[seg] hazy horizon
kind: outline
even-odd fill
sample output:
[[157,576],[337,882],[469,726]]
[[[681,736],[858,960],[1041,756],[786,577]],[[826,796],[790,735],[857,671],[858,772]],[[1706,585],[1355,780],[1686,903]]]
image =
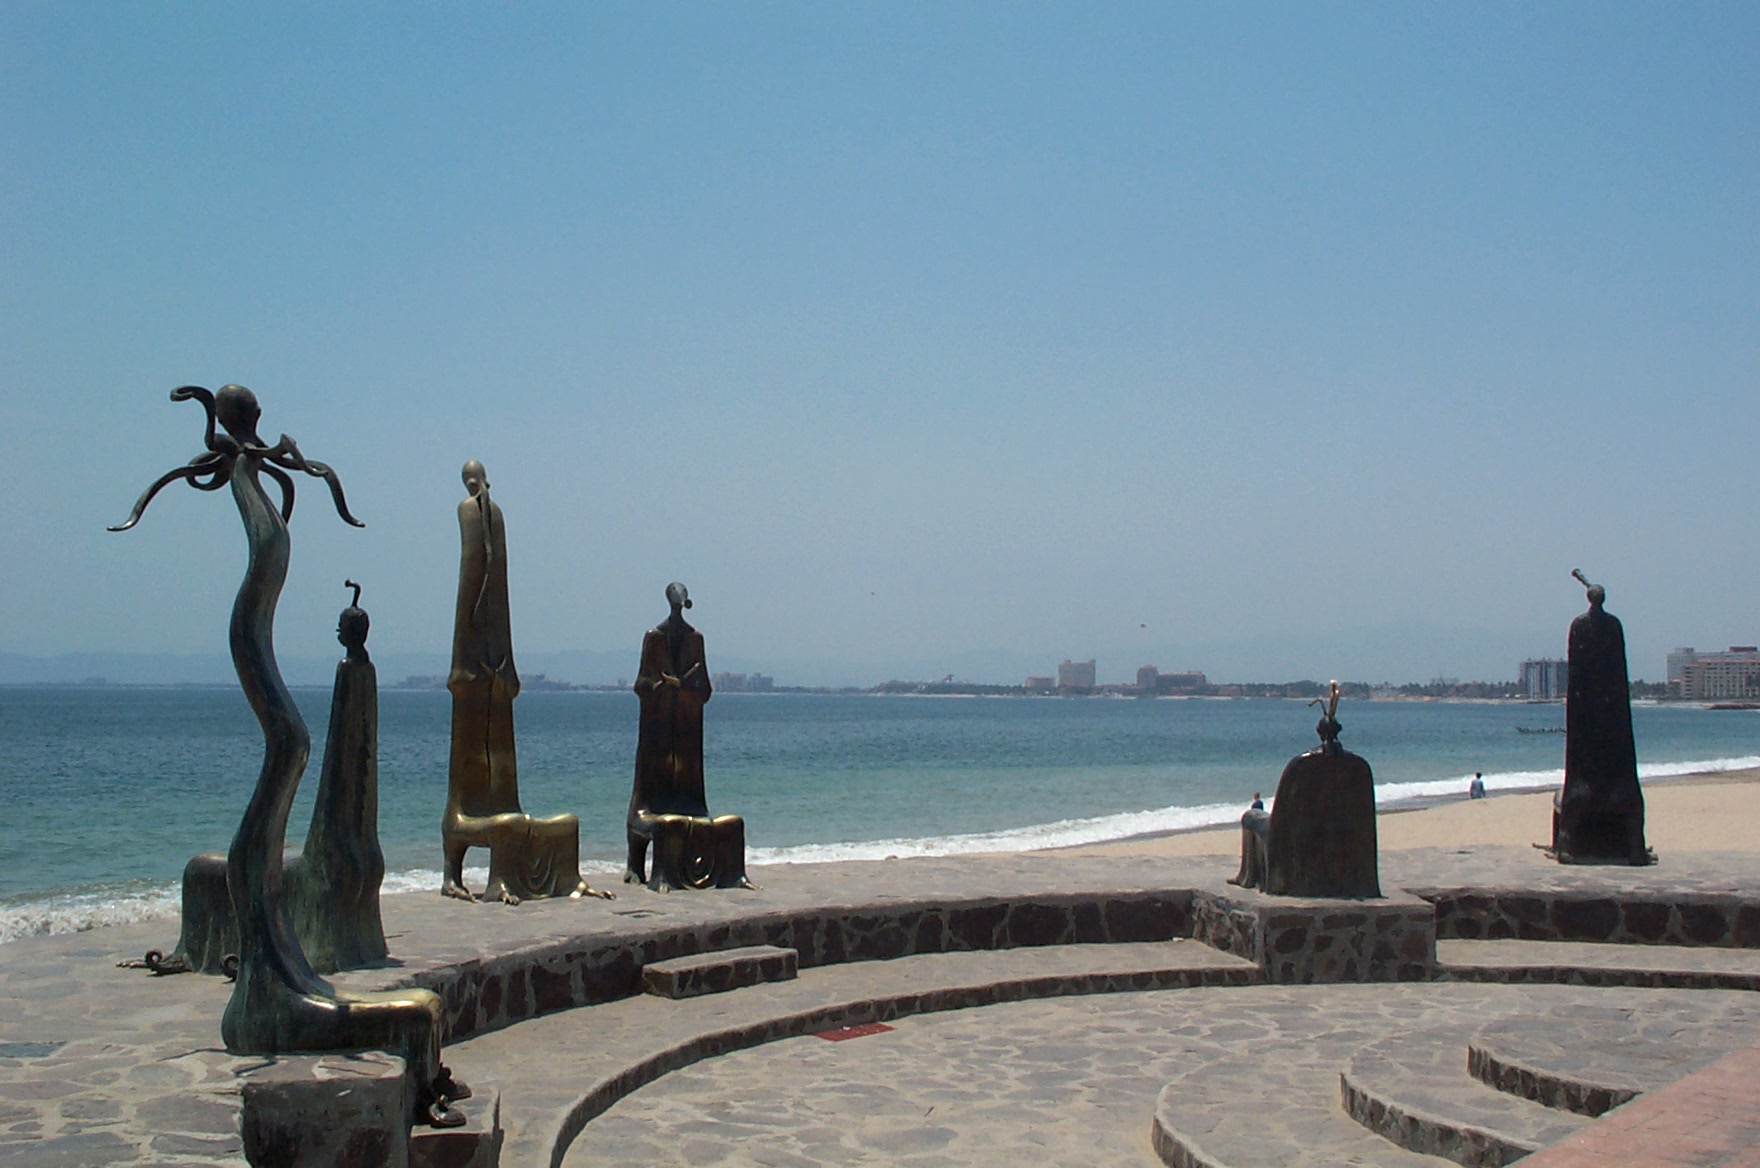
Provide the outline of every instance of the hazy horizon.
[[246,550],[231,498],[172,486],[130,533],[108,534],[149,481],[200,451],[201,409],[166,400],[176,385],[245,383],[263,400],[263,430],[336,467],[364,531],[343,525],[316,480],[301,481],[276,642],[286,660],[331,661],[344,577],[363,582],[377,660],[445,658],[451,637],[461,463],[480,458],[507,517],[515,647],[523,671],[550,654],[634,658],[673,578],[689,584],[713,669],[762,670],[789,684],[870,684],[891,675],[1011,682],[1092,656],[1103,681],[1127,680],[1142,663],[1222,680],[1511,678],[1523,657],[1561,655],[1585,570],[1626,625],[1632,677],[1660,679],[1667,650],[1760,641],[1760,484],[1742,453],[1760,430],[1760,10],[1745,6],[938,7],[125,7],[65,3],[0,9],[1,445],[11,475],[0,530],[12,559],[0,654],[206,655],[218,659]]

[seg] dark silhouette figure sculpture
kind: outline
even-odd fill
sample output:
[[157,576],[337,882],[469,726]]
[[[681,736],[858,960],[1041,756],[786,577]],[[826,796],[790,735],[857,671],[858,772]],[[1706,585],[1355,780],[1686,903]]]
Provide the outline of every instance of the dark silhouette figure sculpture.
[[386,864],[377,838],[378,783],[377,746],[378,715],[376,673],[365,646],[370,626],[368,614],[359,607],[360,586],[349,580],[355,599],[339,616],[338,637],[347,654],[337,665],[325,755],[310,828],[299,860],[289,868],[289,900],[298,937],[317,970],[354,968],[382,961],[388,956],[378,901]]
[[512,653],[505,531],[501,509],[492,501],[483,465],[472,459],[461,470],[468,497],[460,503],[461,560],[451,669],[447,684],[452,697],[451,749],[447,801],[441,825],[444,850],[444,895],[466,900],[476,899],[463,883],[463,863],[469,847],[487,847],[490,853],[488,884],[482,898],[513,904],[535,898],[611,894],[592,891],[578,870],[578,820],[572,813],[538,819],[523,812],[518,792],[513,703],[521,688]]
[[1638,776],[1622,622],[1604,610],[1605,588],[1588,582],[1579,569],[1571,574],[1586,587],[1589,609],[1571,623],[1568,643],[1565,781],[1556,802],[1552,854],[1563,863],[1606,862],[1645,865],[1655,861],[1644,839],[1644,804]]
[[1243,853],[1241,871],[1229,882],[1245,887],[1258,887],[1268,894],[1308,897],[1361,899],[1380,898],[1373,778],[1368,762],[1338,744],[1341,725],[1335,717],[1339,698],[1338,682],[1331,682],[1329,698],[1312,701],[1325,707],[1316,729],[1321,741],[1319,748],[1294,757],[1282,772],[1271,812],[1250,809],[1243,817]]
[[[647,884],[656,891],[710,887],[752,887],[745,873],[745,839],[743,818],[733,815],[708,817],[703,768],[703,708],[712,695],[702,634],[684,620],[683,610],[692,606],[684,584],[673,582],[665,590],[671,609],[669,618],[644,636],[639,671],[633,688],[641,701],[634,783],[627,825],[629,851],[625,882]],[[646,873],[646,855],[650,841],[654,849],[651,880]]]
[[[403,1057],[414,1087],[415,1106],[436,1126],[456,1126],[464,1117],[447,1106],[469,1091],[453,1080],[439,1060],[446,1013],[439,996],[430,990],[409,989],[377,994],[341,994],[315,973],[294,930],[287,899],[283,855],[289,809],[310,753],[309,733],[275,665],[273,619],[291,553],[287,523],[296,501],[291,471],[325,479],[340,517],[354,526],[363,526],[349,514],[339,479],[327,465],[305,459],[289,436],[268,447],[257,434],[260,408],[254,395],[242,386],[226,385],[216,394],[192,385],[173,390],[172,401],[198,400],[207,411],[206,452],[150,484],[118,531],[134,527],[157,492],[179,478],[206,492],[230,485],[247,537],[250,558],[231,615],[229,641],[236,672],[264,735],[265,753],[259,777],[227,856],[227,888],[238,937],[236,980],[220,1023],[224,1046],[235,1055],[381,1049]],[[282,505],[276,509],[260,483],[265,474],[281,487]]]
[[[377,676],[365,648],[370,619],[358,605],[360,586],[348,580],[355,601],[339,617],[338,638],[349,652],[337,666],[325,755],[311,822],[301,855],[285,865],[287,906],[294,930],[313,970],[320,974],[361,967],[385,960],[388,955],[378,901],[385,866],[377,835]],[[181,931],[177,947],[169,960],[154,950],[139,964],[158,974],[181,972],[225,973],[239,942],[228,889],[225,854],[200,854],[191,859],[184,870]]]

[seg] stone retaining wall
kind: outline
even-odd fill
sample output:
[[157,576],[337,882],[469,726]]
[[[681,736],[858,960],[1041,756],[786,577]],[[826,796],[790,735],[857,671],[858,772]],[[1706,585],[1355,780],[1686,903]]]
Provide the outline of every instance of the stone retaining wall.
[[1169,940],[1192,935],[1191,891],[1125,892],[1099,896],[1043,897],[850,908],[829,907],[793,914],[760,914],[741,921],[532,946],[501,957],[463,961],[382,984],[387,988],[423,987],[439,993],[447,1009],[449,1042],[494,1030],[534,1016],[620,998],[641,992],[641,967],[652,962],[745,946],[768,945],[797,950],[800,968],[922,954],[1067,944],[1094,944]]
[[1580,941],[1760,949],[1760,904],[1740,896],[1633,894],[1624,896],[1462,889],[1412,889],[1435,906],[1436,934],[1440,939]]

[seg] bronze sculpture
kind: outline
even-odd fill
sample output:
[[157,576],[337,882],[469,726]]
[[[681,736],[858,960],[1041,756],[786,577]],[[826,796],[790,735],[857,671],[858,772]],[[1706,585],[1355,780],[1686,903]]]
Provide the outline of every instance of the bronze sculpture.
[[1640,866],[1655,862],[1644,838],[1644,803],[1638,776],[1622,622],[1604,610],[1605,588],[1588,582],[1579,569],[1572,576],[1585,586],[1589,609],[1571,622],[1568,640],[1565,777],[1555,807],[1552,855],[1563,863],[1610,862]]
[[300,858],[289,869],[289,901],[297,934],[315,969],[352,969],[386,959],[388,953],[380,914],[379,893],[385,866],[377,835],[378,787],[378,713],[376,673],[365,646],[370,626],[368,614],[359,607],[360,584],[345,582],[354,592],[353,602],[340,613],[337,635],[347,654],[337,665],[325,754],[311,823]]
[[[339,479],[327,465],[306,459],[288,435],[268,447],[256,433],[261,410],[253,393],[239,385],[225,385],[217,394],[191,385],[172,390],[172,401],[198,400],[207,411],[205,453],[160,477],[144,491],[118,532],[134,527],[158,491],[179,478],[206,492],[230,485],[247,537],[250,558],[231,615],[229,643],[241,685],[264,734],[265,754],[258,780],[227,855],[227,886],[238,937],[236,981],[220,1025],[226,1050],[242,1055],[381,1048],[404,1058],[415,1089],[411,1094],[429,1122],[445,1127],[464,1122],[448,1103],[469,1093],[452,1079],[439,1059],[445,1016],[441,999],[430,990],[410,989],[380,994],[342,995],[313,971],[295,933],[287,906],[283,857],[288,812],[310,752],[310,736],[279,672],[273,650],[273,621],[291,550],[287,525],[296,499],[291,471],[324,479],[340,516],[353,526],[363,526],[349,514]],[[273,506],[258,477],[266,474],[281,487],[281,507]]]
[[[671,610],[668,620],[645,634],[635,689],[641,703],[635,775],[627,824],[629,854],[624,881],[647,884],[656,891],[702,887],[752,888],[745,871],[745,838],[743,818],[733,815],[708,817],[703,774],[703,707],[712,695],[702,634],[684,620],[683,610],[692,606],[684,584],[673,581],[665,590]],[[646,854],[651,841],[654,849],[652,879],[646,875]]]
[[1316,730],[1321,740],[1320,747],[1291,759],[1281,775],[1271,813],[1253,809],[1243,816],[1243,854],[1241,870],[1230,882],[1276,895],[1357,899],[1380,898],[1373,778],[1368,762],[1339,745],[1340,724],[1336,717],[1339,695],[1338,681],[1331,681],[1329,697],[1308,703],[1325,706]]
[[[360,585],[347,581],[355,600],[339,617],[338,638],[348,652],[337,668],[323,765],[312,817],[301,854],[285,866],[286,898],[295,933],[315,973],[328,973],[372,964],[388,957],[378,906],[384,863],[377,835],[377,702],[375,670],[365,649],[370,620],[358,605]],[[157,975],[193,971],[220,975],[239,944],[227,883],[227,857],[220,853],[193,856],[184,869],[180,937],[171,958],[152,950],[143,961],[124,964],[148,968]]]
[[468,497],[457,507],[461,538],[461,563],[456,607],[452,665],[447,684],[453,699],[447,801],[441,825],[445,859],[443,894],[463,900],[476,899],[463,883],[463,861],[470,846],[487,847],[490,852],[488,884],[482,898],[518,905],[522,900],[560,896],[611,895],[591,889],[578,870],[578,819],[570,813],[541,819],[526,815],[520,807],[512,704],[521,687],[512,656],[505,533],[501,509],[492,501],[483,465],[471,459],[461,471]]

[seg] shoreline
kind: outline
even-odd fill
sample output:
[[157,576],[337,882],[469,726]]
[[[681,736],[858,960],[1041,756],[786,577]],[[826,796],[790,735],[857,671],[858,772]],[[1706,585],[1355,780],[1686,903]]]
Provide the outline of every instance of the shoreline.
[[[1550,842],[1551,799],[1556,781],[1528,787],[1493,789],[1485,800],[1469,800],[1464,793],[1412,795],[1395,799],[1377,809],[1377,833],[1380,852],[1490,845],[1524,845]],[[1647,840],[1665,864],[1670,854],[1705,851],[1760,852],[1760,837],[1746,825],[1760,821],[1760,767],[1657,776],[1644,780]],[[8,938],[0,926],[0,946],[31,939],[178,918],[180,895],[176,882],[109,897],[83,893],[51,893],[0,906],[1,924],[19,930]],[[1238,815],[1234,822],[1162,829],[1095,841],[1021,848],[932,851],[924,854],[752,861],[753,869],[853,862],[865,859],[904,860],[939,856],[993,858],[1039,854],[1082,855],[1155,859],[1212,855],[1231,868],[1239,859]],[[433,890],[409,885],[429,873],[425,868],[386,874],[405,887],[381,893],[386,898],[430,895]],[[615,874],[585,862],[582,871],[597,885],[614,883]],[[479,883],[486,877],[486,869],[468,873]],[[902,845],[915,841],[875,841]]]
[[[1471,800],[1463,794],[1412,797],[1378,808],[1376,820],[1380,852],[1483,845],[1521,845],[1550,842],[1552,784],[1541,787],[1494,791],[1483,800]],[[1669,852],[1734,851],[1760,854],[1760,836],[1750,826],[1760,820],[1760,767],[1735,770],[1696,772],[1644,780],[1647,841],[1664,863]],[[1240,828],[1229,826],[1179,829],[1047,850],[1062,853],[1153,858],[1204,855],[1239,858]]]

